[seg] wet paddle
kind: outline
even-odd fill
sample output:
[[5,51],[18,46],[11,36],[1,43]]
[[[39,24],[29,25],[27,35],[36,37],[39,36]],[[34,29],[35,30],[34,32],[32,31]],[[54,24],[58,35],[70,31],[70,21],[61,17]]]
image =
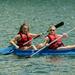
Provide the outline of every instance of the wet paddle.
[[[51,42],[46,46],[45,46],[37,51],[31,55],[31,57],[35,55],[39,52],[43,50],[47,47],[54,43],[55,42],[59,39],[63,37],[63,36],[60,37]],[[66,32],[68,35],[71,31],[75,30],[75,28],[72,29]]]

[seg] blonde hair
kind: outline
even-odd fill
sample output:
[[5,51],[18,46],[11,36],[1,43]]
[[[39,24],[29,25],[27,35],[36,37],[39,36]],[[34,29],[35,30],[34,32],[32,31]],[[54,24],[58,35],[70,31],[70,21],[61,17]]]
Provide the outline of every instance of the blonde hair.
[[54,28],[56,29],[57,28],[53,25],[51,25],[48,29],[47,33],[48,31],[49,33],[51,29]]

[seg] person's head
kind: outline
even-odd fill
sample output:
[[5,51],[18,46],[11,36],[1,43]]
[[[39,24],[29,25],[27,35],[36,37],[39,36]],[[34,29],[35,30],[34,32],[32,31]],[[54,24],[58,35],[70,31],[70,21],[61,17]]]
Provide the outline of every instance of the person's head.
[[56,34],[56,28],[53,24],[52,26],[50,26],[48,30],[50,34]]
[[19,32],[24,33],[30,32],[29,31],[29,26],[25,23],[21,25]]

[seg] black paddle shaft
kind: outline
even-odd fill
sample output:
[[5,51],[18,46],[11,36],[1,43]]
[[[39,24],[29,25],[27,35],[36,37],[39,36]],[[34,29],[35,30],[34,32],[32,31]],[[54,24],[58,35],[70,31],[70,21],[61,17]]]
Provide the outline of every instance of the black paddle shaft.
[[64,25],[64,22],[61,22],[57,24],[54,26],[57,28],[59,28],[59,27]]

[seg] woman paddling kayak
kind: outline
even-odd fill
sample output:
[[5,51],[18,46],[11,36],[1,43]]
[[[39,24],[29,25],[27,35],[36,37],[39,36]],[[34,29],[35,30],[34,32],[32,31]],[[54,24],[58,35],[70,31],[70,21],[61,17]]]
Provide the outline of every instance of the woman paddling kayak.
[[75,48],[75,45],[67,45],[67,46],[62,43],[62,38],[67,38],[69,36],[65,33],[62,34],[64,35],[60,35],[56,34],[56,27],[55,26],[51,26],[49,29],[49,33],[45,39],[47,44],[48,43],[49,43],[62,36],[63,37],[59,39],[48,47],[51,49],[62,49]]
[[[37,48],[41,48],[45,46],[49,45],[48,48],[51,49],[56,49],[60,47],[63,47],[64,45],[62,41],[62,38],[66,38],[69,36],[65,33],[63,33],[63,35],[56,34],[56,28],[53,24],[53,26],[50,26],[48,30],[49,34],[45,37],[45,42],[38,45],[37,44]],[[57,41],[53,42],[50,46],[49,43],[50,43],[56,39],[58,39]],[[58,38],[61,37],[61,36],[63,37],[59,39]]]
[[[21,25],[20,29],[17,35],[13,39],[10,40],[10,43],[13,45],[17,48],[21,49],[21,50],[33,49],[33,47],[31,41],[32,39],[40,36],[40,34],[33,34],[29,32],[29,26],[26,24],[24,23],[23,25]],[[29,41],[29,42],[28,41]],[[28,42],[28,43],[27,43]],[[25,44],[26,43],[26,44]]]

